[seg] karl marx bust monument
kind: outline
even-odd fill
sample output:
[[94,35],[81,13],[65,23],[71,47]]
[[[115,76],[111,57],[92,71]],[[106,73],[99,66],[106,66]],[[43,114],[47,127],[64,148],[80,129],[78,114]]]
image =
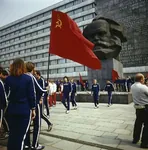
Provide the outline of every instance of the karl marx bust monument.
[[122,26],[116,22],[110,19],[102,17],[97,17],[93,19],[92,23],[88,24],[85,28],[83,32],[83,35],[90,41],[95,44],[94,50],[93,50],[95,54],[100,60],[104,60],[108,59],[113,58],[118,60],[118,57],[121,50],[121,43],[126,42],[127,40],[124,33],[123,26]]

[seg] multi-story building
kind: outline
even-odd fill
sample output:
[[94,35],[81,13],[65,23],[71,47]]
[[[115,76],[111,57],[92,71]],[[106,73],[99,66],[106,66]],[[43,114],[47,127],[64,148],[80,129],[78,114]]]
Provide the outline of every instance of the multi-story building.
[[[49,43],[51,19],[51,13],[53,9],[68,13],[69,16],[76,21],[81,30],[88,24],[90,23],[95,16],[95,0],[65,0],[39,11],[23,18],[13,22],[0,28],[0,63],[2,67],[8,68],[9,66],[15,58],[21,58],[25,61],[31,61],[35,63],[37,69],[41,71],[42,74],[46,79],[47,75],[48,62],[49,48]],[[50,78],[55,79],[61,78],[66,75],[66,76],[78,78],[80,72],[83,77],[83,79],[87,79],[87,67],[81,65],[70,60],[61,58],[52,54],[50,58],[49,75]]]

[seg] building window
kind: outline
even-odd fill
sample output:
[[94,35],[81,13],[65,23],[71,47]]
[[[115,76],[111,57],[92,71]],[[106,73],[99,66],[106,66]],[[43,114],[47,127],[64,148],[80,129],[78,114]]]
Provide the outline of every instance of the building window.
[[67,59],[66,62],[68,63],[72,63],[74,61]]
[[51,11],[47,11],[49,12],[44,13],[44,17],[51,15]]
[[69,16],[73,15],[74,13],[74,11],[71,11],[67,13]]
[[36,43],[36,40],[32,40],[31,43],[34,44]]
[[44,24],[49,24],[50,22],[49,18],[48,20],[46,20],[45,19]]
[[67,6],[64,7],[68,8],[73,6],[74,5],[73,2],[71,2],[65,5]]
[[20,30],[21,33],[26,31],[26,29],[24,28]]
[[32,55],[34,56],[31,56],[31,60],[32,60],[36,59],[36,55]]
[[21,40],[25,39],[25,35],[23,36],[20,37]]
[[31,48],[31,52],[36,51],[36,47],[32,47],[34,48]]
[[80,67],[75,67],[75,71],[77,72],[81,72],[85,70],[84,67],[85,66],[78,66]]
[[74,10],[74,12],[75,14],[79,13],[83,11],[83,8],[81,8]]
[[40,31],[39,29],[38,34],[42,34],[43,33],[43,29],[41,30]]
[[41,23],[38,23],[38,27],[43,25],[43,22],[39,22]]
[[43,46],[39,46],[38,45],[37,50],[42,50],[43,48]]
[[38,54],[40,55],[37,55],[37,59],[41,59],[42,58],[42,54]]
[[16,40],[14,41],[19,41],[19,37],[18,37],[14,39]]
[[74,5],[79,4],[83,2],[83,0],[75,0],[74,3]]
[[84,7],[83,6],[84,11],[87,11],[93,8],[93,5],[91,4],[89,5],[88,5]]
[[15,44],[15,48],[19,48],[19,47],[18,43],[16,46]]
[[44,45],[44,49],[48,49],[49,48],[49,44],[45,44],[47,45]]
[[50,69],[50,74],[57,74],[57,72],[58,74],[57,69],[52,69],[51,71]]
[[48,66],[48,62],[46,61],[47,62],[43,62],[43,66]]
[[65,73],[65,68],[60,68],[59,70],[58,68],[58,73]]
[[67,72],[69,73],[70,72],[74,72],[74,67],[69,67],[71,68],[67,68]]
[[19,52],[21,53],[19,54],[24,54],[26,52],[23,50]]
[[48,57],[49,53],[44,53],[43,56],[44,58]]
[[32,25],[32,29],[36,28],[37,26],[37,24],[33,24],[35,25]]
[[48,40],[49,42],[49,36],[45,36],[44,39],[44,41]]
[[83,21],[83,17],[81,17],[74,19],[76,23],[77,21],[77,23]]
[[33,36],[37,35],[37,32],[33,32],[32,35]]
[[65,59],[59,59],[58,62],[58,64],[62,64],[65,63]]
[[27,43],[22,43],[21,42],[20,47],[24,47],[26,44]]
[[57,60],[51,60],[50,63],[52,65],[56,65],[57,64]]
[[84,16],[84,20],[93,19],[93,14],[88,15]]
[[42,66],[42,62],[38,62],[40,63],[36,63],[38,64],[35,66],[40,67]]
[[44,31],[45,34],[46,32],[49,33],[50,29],[49,31],[50,28],[45,28]]
[[30,51],[30,49],[26,49],[26,53],[29,53]]

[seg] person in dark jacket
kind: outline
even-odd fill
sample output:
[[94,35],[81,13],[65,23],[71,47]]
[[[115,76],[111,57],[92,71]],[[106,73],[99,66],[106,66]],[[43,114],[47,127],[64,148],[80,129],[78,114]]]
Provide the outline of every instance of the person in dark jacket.
[[100,107],[98,106],[99,104],[99,97],[100,85],[98,84],[96,79],[94,79],[91,91],[91,94],[93,97],[95,107],[95,109]]
[[[68,114],[70,110],[70,102],[71,88],[71,84],[69,82],[68,76],[67,78],[66,76],[62,79],[64,80],[63,87],[63,92],[62,90],[63,95],[62,102],[66,109],[66,113]],[[66,105],[66,101],[67,99],[67,103]]]
[[7,77],[5,81],[5,85],[6,93],[9,93],[8,98],[8,103],[9,101],[7,113],[8,113],[8,122],[10,130],[8,141],[7,150],[23,150],[24,144],[24,140],[25,138],[30,125],[31,119],[34,119],[36,114],[35,112],[35,108],[36,104],[35,105],[36,100],[36,96],[34,91],[34,87],[35,88],[31,77],[26,74],[25,73],[25,66],[24,61],[18,58],[14,60],[10,67],[10,76]]
[[37,150],[35,149],[39,150],[44,149],[44,146],[43,146],[38,143],[40,131],[41,125],[41,114],[40,105],[42,102],[42,101],[41,97],[43,93],[47,92],[46,90],[42,89],[42,88],[39,84],[37,80],[33,75],[35,74],[35,65],[31,62],[27,62],[26,65],[27,74],[31,77],[35,87],[35,90],[34,88],[36,95],[36,108],[35,106],[36,115],[35,119],[33,121],[33,136],[32,147],[31,147],[30,140],[30,131],[29,129],[25,140],[25,149],[31,148],[32,150]]
[[77,95],[76,91],[77,92],[76,88],[76,84],[72,78],[71,80],[71,88],[72,88],[71,93],[71,97],[72,107],[73,105],[74,109],[77,109],[77,104],[75,98],[76,94]]
[[[44,97],[47,92],[42,94],[41,92],[41,95],[42,103],[40,103],[40,107],[41,117],[44,121],[45,119],[46,124],[47,122],[48,127],[48,131],[51,131],[53,124],[49,121],[48,117],[44,114]],[[36,78],[39,84],[42,89],[46,89],[45,85],[45,81],[44,80],[41,76],[41,75],[40,71],[36,70],[35,73]],[[48,105],[47,99],[46,102],[47,104],[45,105]],[[49,110],[49,107],[48,108]]]
[[108,93],[108,107],[110,107],[112,103],[111,101],[112,99],[112,91],[114,91],[114,87],[113,84],[109,81],[106,82],[105,91],[109,92]]

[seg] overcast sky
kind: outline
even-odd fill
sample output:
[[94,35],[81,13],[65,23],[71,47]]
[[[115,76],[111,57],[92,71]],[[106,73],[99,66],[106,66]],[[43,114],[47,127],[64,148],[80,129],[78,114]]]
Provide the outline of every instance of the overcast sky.
[[60,1],[63,1],[61,0],[0,0],[0,27],[5,25],[16,20],[28,15],[42,9],[54,4]]

